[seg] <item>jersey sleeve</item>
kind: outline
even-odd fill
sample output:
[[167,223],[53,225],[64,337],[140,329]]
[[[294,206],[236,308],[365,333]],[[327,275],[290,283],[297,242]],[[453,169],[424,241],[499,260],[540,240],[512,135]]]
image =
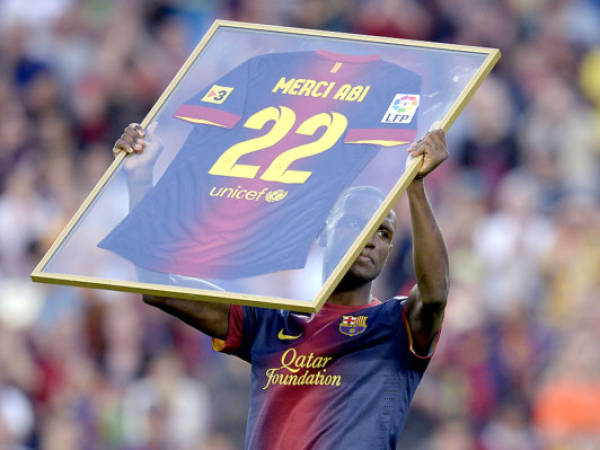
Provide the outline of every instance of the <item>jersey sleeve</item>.
[[215,351],[224,353],[237,355],[246,360],[242,355],[244,351],[242,344],[244,336],[244,307],[237,305],[230,305],[228,321],[228,332],[225,340],[213,337],[212,340],[212,346]]
[[197,124],[206,124],[226,128],[233,128],[239,121],[243,114],[245,106],[251,61],[250,59],[229,72],[178,107],[174,115],[178,119]]
[[229,310],[228,333],[225,340],[216,338],[212,338],[212,346],[215,351],[235,355],[248,362],[250,362],[252,348],[259,324],[259,316],[255,308],[237,305],[231,305]]
[[441,328],[435,335],[430,344],[430,348],[426,354],[422,354],[417,352],[414,347],[414,341],[406,313],[407,297],[396,297],[383,305],[388,309],[387,313],[387,317],[397,331],[397,338],[399,343],[404,348],[400,351],[408,351],[412,359],[416,364],[426,363],[431,359],[435,352],[441,333]]
[[414,348],[412,333],[406,316],[406,312],[404,306],[402,309],[402,320],[408,339],[408,346],[409,350],[414,357],[418,359],[427,361],[431,359],[435,352],[440,337],[441,331],[441,327],[438,331],[432,340],[428,351],[425,355],[418,353]]
[[418,126],[418,116],[421,100],[421,77],[416,73],[388,62],[386,66],[378,75],[371,84],[372,92],[366,96],[363,104],[357,105],[359,109],[353,121],[353,127],[348,130],[344,138],[344,144],[370,144],[389,147],[411,143],[416,137]]

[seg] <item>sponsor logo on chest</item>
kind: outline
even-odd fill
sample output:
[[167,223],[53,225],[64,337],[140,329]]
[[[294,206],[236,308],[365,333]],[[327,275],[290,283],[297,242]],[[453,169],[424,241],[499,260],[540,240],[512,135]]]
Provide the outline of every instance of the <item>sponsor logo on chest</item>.
[[280,366],[276,367],[267,368],[265,372],[265,383],[262,389],[265,390],[274,385],[289,386],[307,386],[340,387],[342,380],[341,375],[328,373],[327,367],[332,361],[334,357],[320,355],[310,352],[309,354],[301,353],[292,347],[285,351],[280,358]]

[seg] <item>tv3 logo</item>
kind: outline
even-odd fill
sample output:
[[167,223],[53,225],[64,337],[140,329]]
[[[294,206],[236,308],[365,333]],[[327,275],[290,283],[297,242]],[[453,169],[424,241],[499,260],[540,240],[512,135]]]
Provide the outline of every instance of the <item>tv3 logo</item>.
[[216,104],[222,104],[227,98],[233,90],[234,88],[230,87],[222,86],[215,84],[210,88],[201,101]]

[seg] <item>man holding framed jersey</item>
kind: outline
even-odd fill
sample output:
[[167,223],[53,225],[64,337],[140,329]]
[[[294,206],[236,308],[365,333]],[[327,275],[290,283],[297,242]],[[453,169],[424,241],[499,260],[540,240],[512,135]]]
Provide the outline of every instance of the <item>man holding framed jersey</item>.
[[[215,350],[236,355],[252,364],[252,388],[245,446],[250,449],[335,449],[396,448],[412,397],[432,355],[440,330],[448,292],[448,258],[445,245],[426,195],[424,178],[448,157],[444,131],[435,129],[410,146],[408,152],[413,158],[423,154],[423,164],[417,176],[407,189],[412,223],[414,265],[417,282],[407,297],[381,302],[371,296],[371,283],[380,273],[389,254],[396,225],[396,218],[393,210],[384,220],[318,314],[312,314],[149,296],[144,296],[145,302],[179,318],[190,325],[212,337]],[[115,150],[133,154],[125,162],[130,192],[130,201],[132,208],[151,187],[151,169],[160,145],[153,136],[154,124],[145,131],[137,124],[130,124],[115,145]],[[367,221],[383,198],[370,188],[352,188],[343,192],[332,209],[321,237],[325,248],[324,272],[327,273],[328,254],[335,251],[336,234],[359,221]]]

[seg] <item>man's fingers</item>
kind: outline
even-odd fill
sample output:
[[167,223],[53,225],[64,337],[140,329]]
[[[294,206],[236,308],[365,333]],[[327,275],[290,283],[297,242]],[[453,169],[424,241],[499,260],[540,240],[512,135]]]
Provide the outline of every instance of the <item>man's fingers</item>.
[[446,134],[443,129],[437,129],[430,132],[431,137],[434,142],[439,145],[445,147],[446,145]]
[[432,142],[431,138],[427,133],[425,136],[415,143],[415,147],[414,151],[418,152],[419,154],[424,153],[425,153],[430,150],[432,146]]
[[410,156],[414,158],[420,155],[425,153],[425,149],[423,145],[420,145],[416,147],[408,152]]
[[141,125],[137,123],[133,123],[128,126],[128,128],[132,127],[131,128],[135,129],[140,136],[143,137],[145,136],[145,132]]
[[123,150],[129,153],[138,153],[142,152],[145,146],[145,141],[138,135],[132,136],[131,133],[124,133],[116,142],[113,151],[118,154],[118,150]]
[[441,138],[438,133],[434,132],[429,132],[425,135],[424,139],[424,143],[431,146],[438,145],[440,145],[442,141],[441,142]]
[[144,130],[136,124],[132,124],[127,127],[121,138],[125,142],[131,147],[132,151],[138,153],[142,152],[145,146],[144,134]]
[[445,134],[443,130],[439,129],[432,132],[431,132],[430,136],[433,141],[438,145],[441,146],[445,146],[446,144]]
[[116,141],[114,148],[113,146],[113,153],[117,154],[121,151],[124,151],[128,153],[132,153],[133,151],[131,145],[122,138],[121,138]]
[[139,137],[137,134],[133,134],[130,132],[126,133],[125,133],[121,136],[121,140],[128,144],[132,146],[134,143],[138,141]]
[[407,151],[412,154],[415,152],[421,152],[421,145],[423,141],[423,138],[413,142],[408,148]]
[[426,133],[424,137],[415,142],[412,143],[407,150],[411,157],[416,157],[422,154],[425,155],[426,159],[430,158],[443,160],[446,159],[447,155],[445,139],[445,132],[441,129],[437,129]]
[[444,131],[440,129],[427,133],[424,142],[427,147],[427,153],[442,156],[447,153],[445,137]]
[[437,128],[428,132],[420,139],[409,146],[408,150],[409,158],[415,158],[423,154],[423,162],[417,176],[421,178],[425,176],[435,169],[439,165],[448,158],[448,153],[446,145],[445,133],[443,129]]
[[144,134],[142,133],[136,128],[130,126],[126,128],[124,133],[123,134],[124,138],[126,136],[132,140],[132,142],[136,140],[142,139],[144,138]]
[[143,140],[140,138],[136,136],[127,135],[123,135],[121,140],[127,145],[134,151],[141,151],[143,147]]
[[143,139],[145,136],[145,132],[143,128],[138,124],[131,124],[126,127],[124,134],[129,136],[133,139]]

